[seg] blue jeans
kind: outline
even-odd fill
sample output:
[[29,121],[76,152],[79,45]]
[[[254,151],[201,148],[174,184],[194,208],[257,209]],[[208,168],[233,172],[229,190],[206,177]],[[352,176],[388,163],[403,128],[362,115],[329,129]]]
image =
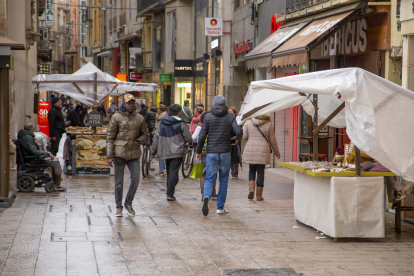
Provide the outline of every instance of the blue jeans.
[[159,170],[161,171],[165,171],[166,169],[165,164],[165,160],[161,159],[159,159]]
[[207,197],[211,198],[212,193],[215,181],[217,180],[217,172],[219,172],[219,188],[217,198],[217,209],[222,210],[226,201],[228,182],[231,163],[231,152],[227,153],[207,153],[206,162],[206,181],[204,185],[204,191],[203,198],[207,196]]

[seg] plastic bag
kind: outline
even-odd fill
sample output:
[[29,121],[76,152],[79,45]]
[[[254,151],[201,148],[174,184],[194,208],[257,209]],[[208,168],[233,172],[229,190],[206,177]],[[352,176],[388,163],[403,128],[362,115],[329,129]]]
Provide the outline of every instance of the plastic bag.
[[202,177],[203,171],[204,168],[202,163],[197,163],[199,164],[194,164],[192,168],[192,170],[189,177],[194,179],[198,179]]

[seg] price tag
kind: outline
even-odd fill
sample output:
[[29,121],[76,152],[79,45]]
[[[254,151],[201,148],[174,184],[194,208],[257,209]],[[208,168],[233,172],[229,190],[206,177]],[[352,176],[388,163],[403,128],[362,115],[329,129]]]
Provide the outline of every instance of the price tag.
[[103,118],[101,113],[97,111],[92,111],[92,112],[88,114],[87,121],[87,123],[91,126],[95,126],[93,127],[100,126],[101,126],[103,121]]

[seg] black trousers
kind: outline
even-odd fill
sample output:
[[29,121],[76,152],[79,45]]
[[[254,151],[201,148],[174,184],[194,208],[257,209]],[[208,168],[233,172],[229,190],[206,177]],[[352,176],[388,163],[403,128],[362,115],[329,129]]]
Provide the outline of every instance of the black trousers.
[[56,156],[58,151],[59,151],[59,144],[62,137],[62,133],[60,132],[56,132],[56,140],[51,142],[51,153],[55,156]]
[[[249,164],[249,181],[256,181],[256,186],[259,187],[264,187],[264,180],[265,166],[267,165],[255,164]],[[256,174],[257,176],[257,181],[256,178]]]
[[175,192],[175,188],[179,180],[179,172],[183,159],[183,157],[178,157],[180,158],[165,159],[166,168],[167,174],[167,193],[166,191],[167,196],[173,196]]

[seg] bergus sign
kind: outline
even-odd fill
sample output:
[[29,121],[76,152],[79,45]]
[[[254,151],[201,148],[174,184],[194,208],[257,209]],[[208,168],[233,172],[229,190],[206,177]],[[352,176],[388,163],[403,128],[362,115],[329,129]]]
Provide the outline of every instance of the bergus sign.
[[205,35],[208,36],[222,36],[223,34],[223,22],[222,18],[212,18],[206,17],[205,20]]

